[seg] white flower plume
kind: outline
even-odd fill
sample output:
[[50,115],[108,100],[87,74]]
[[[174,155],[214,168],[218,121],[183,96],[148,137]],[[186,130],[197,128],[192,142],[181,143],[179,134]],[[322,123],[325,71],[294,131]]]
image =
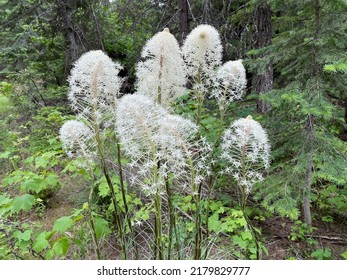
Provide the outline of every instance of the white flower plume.
[[138,160],[148,157],[152,158],[151,154],[155,148],[153,137],[154,133],[158,128],[158,120],[165,117],[167,113],[161,106],[151,101],[147,96],[137,94],[135,95],[126,95],[120,99],[117,109],[116,130],[124,152],[133,159]]
[[127,95],[122,98],[119,103],[117,109],[117,116],[116,129],[124,151],[130,160],[130,166],[135,167],[139,178],[136,178],[137,183],[141,182],[142,188],[151,192],[165,186],[165,179],[169,177],[179,181],[182,187],[192,185],[192,179],[191,172],[193,168],[195,173],[194,180],[194,184],[197,185],[202,181],[207,170],[207,151],[209,151],[209,146],[203,141],[196,140],[196,135],[198,131],[198,127],[190,121],[178,116],[171,115],[159,105],[153,102],[143,95]]
[[253,120],[251,116],[239,119],[232,123],[230,127],[225,132],[223,137],[221,146],[222,150],[222,159],[226,160],[228,165],[225,170],[225,172],[232,175],[239,183],[241,187],[245,188],[246,192],[250,192],[253,185],[258,181],[264,180],[263,179],[261,171],[269,166],[270,161],[269,160],[270,147],[268,141],[267,133],[257,121]]
[[246,72],[241,60],[234,61],[229,61],[223,64],[219,69],[217,73],[216,83],[216,87],[213,91],[211,95],[217,99],[218,103],[225,105],[231,103],[232,101],[241,99],[244,93],[247,83],[246,76]]
[[72,157],[74,152],[79,153],[89,158],[90,153],[90,149],[93,144],[91,140],[93,134],[91,130],[83,123],[79,121],[73,120],[69,120],[63,124],[60,130],[60,134],[59,136],[62,142],[64,151],[65,150],[69,157]]
[[97,125],[98,127],[102,124],[108,127],[111,123],[110,120],[114,115],[117,99],[122,80],[117,76],[121,68],[120,64],[114,62],[104,53],[100,50],[90,51],[82,55],[75,63],[68,80],[70,88],[68,95],[71,107],[78,112],[78,118],[85,120],[86,123],[92,124],[91,127]]
[[[197,137],[198,130],[198,126],[192,122],[179,116],[167,114],[166,117],[159,120],[159,128],[157,132],[154,136],[154,139],[158,147],[158,157],[163,164],[160,171],[163,177],[167,177],[169,176],[179,181],[181,188],[192,186],[193,184],[197,185],[202,182],[209,170],[208,163],[208,156],[211,149],[205,140]],[[194,172],[194,178],[191,177]]]
[[156,33],[146,44],[142,52],[142,56],[145,60],[138,63],[136,75],[137,77],[137,92],[149,97],[154,101],[162,104],[163,106],[168,107],[171,101],[184,94],[186,81],[186,75],[185,66],[178,43],[174,36],[169,31],[166,27],[164,31]]
[[182,51],[185,61],[187,65],[187,70],[189,74],[195,81],[202,82],[198,80],[202,80],[206,86],[210,86],[214,83],[215,73],[216,69],[221,65],[222,53],[222,46],[219,33],[215,28],[209,25],[204,24],[198,26],[194,29],[188,35],[182,47]]

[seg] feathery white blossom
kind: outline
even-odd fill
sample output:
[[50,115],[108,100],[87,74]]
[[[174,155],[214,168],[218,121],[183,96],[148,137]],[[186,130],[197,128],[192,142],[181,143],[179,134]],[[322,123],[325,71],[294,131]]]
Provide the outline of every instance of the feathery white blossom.
[[[171,177],[179,181],[182,188],[192,186],[192,184],[198,185],[204,178],[209,169],[208,166],[208,155],[211,149],[205,140],[197,138],[198,126],[192,122],[179,116],[167,114],[166,117],[159,120],[159,126],[158,130],[154,136],[154,140],[158,148],[158,157],[161,162],[165,163],[165,166],[161,166],[160,172],[165,179],[171,173]],[[194,174],[194,182],[192,182],[192,171]]]
[[241,99],[244,93],[247,83],[246,76],[246,72],[241,60],[234,61],[229,61],[223,64],[219,69],[217,73],[216,84],[216,88],[212,91],[212,96],[216,98],[219,103],[224,106],[232,102],[232,101]]
[[144,190],[153,193],[160,189],[159,179],[157,175],[155,175],[153,170],[157,167],[158,163],[157,154],[157,148],[155,143],[153,137],[158,128],[158,120],[164,118],[167,113],[159,104],[155,103],[146,96],[138,94],[135,95],[126,95],[121,98],[117,107],[116,130],[118,136],[123,150],[128,157],[130,161],[129,167],[134,169],[131,180],[136,183]]
[[167,27],[163,31],[156,34],[147,42],[142,52],[142,56],[145,60],[138,63],[136,75],[137,77],[137,92],[138,92],[149,97],[154,101],[162,104],[163,106],[168,107],[171,101],[184,94],[186,81],[186,75],[185,66],[178,43],[174,36],[170,33]]
[[116,130],[124,152],[133,159],[139,160],[145,157],[151,157],[150,155],[155,147],[153,136],[158,127],[158,120],[165,117],[167,113],[161,106],[151,101],[147,96],[138,94],[134,95],[126,95],[120,99],[117,108]]
[[[143,95],[127,95],[122,98],[119,103],[117,109],[117,114],[116,129],[124,151],[130,159],[130,166],[136,168],[138,177],[142,178],[141,188],[153,192],[164,187],[166,178],[179,180],[181,187],[192,186],[191,173],[193,168],[196,174],[194,178],[196,185],[202,181],[207,170],[207,153],[211,150],[205,141],[196,141],[196,135],[198,131],[198,127],[190,121],[178,116],[171,115],[159,105],[153,102]],[[133,179],[133,181],[141,182],[141,180]]]
[[213,85],[215,78],[215,73],[217,69],[221,64],[222,54],[222,46],[219,33],[215,28],[209,25],[204,24],[198,26],[194,29],[188,35],[182,47],[182,51],[185,61],[187,65],[187,70],[189,74],[195,81],[200,80],[199,83],[203,83],[205,86],[209,86]]
[[121,83],[121,79],[117,76],[121,68],[120,64],[114,62],[104,53],[100,50],[90,51],[82,55],[75,63],[68,80],[70,88],[68,95],[71,107],[78,112],[78,118],[83,119],[93,127],[94,125],[101,126],[101,124],[108,127],[111,123],[110,119],[113,117]]
[[90,145],[93,145],[91,140],[92,136],[92,131],[83,123],[79,121],[74,120],[70,120],[65,122],[60,129],[60,140],[62,141],[63,147],[69,157],[72,157],[74,152],[80,153],[86,156],[90,155]]
[[248,193],[250,192],[253,185],[257,182],[263,180],[261,171],[269,166],[270,161],[269,160],[270,147],[268,141],[267,133],[257,121],[253,120],[251,116],[239,119],[232,123],[230,127],[225,132],[223,137],[221,146],[222,150],[222,159],[226,160],[228,167],[223,171],[232,175],[246,191]]

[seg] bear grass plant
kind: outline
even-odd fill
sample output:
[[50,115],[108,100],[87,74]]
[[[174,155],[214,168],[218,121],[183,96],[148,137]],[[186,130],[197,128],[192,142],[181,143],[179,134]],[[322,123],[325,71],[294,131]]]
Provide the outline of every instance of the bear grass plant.
[[[266,133],[258,122],[249,117],[237,120],[213,143],[209,143],[204,136],[203,118],[208,111],[205,105],[207,101],[215,100],[219,110],[220,121],[227,126],[225,117],[230,103],[242,98],[246,85],[245,69],[241,60],[222,63],[222,47],[218,31],[210,25],[200,25],[189,34],[181,47],[167,28],[153,36],[147,43],[142,52],[142,61],[137,64],[137,92],[123,96],[120,92],[121,79],[118,75],[121,65],[114,62],[102,51],[91,51],[85,54],[75,63],[68,80],[70,87],[68,96],[71,107],[76,113],[76,120],[70,120],[61,127],[60,138],[68,156],[82,158],[82,167],[93,172],[88,166],[98,165],[108,187],[111,201],[117,239],[123,259],[144,258],[140,229],[144,221],[148,227],[146,235],[151,251],[150,259],[180,259],[187,258],[200,259],[207,258],[218,236],[216,224],[220,223],[228,233],[237,230],[222,220],[223,206],[217,203],[210,203],[213,187],[220,177],[231,177],[242,194],[240,202],[241,216],[235,214],[240,224],[234,227],[244,227],[258,245],[258,240],[252,224],[246,213],[246,200],[254,184],[263,180],[263,172],[269,165],[269,145]],[[195,108],[194,117],[190,119],[174,114],[174,103],[182,96],[188,96]],[[95,216],[90,209],[89,216],[95,250],[99,259],[101,254],[94,224]],[[130,212],[129,198],[130,192],[143,200],[144,207]],[[97,207],[92,205],[94,192],[90,191],[89,206],[97,211]],[[147,207],[153,215],[137,215]],[[214,166],[222,164],[225,168],[220,171]],[[118,178],[119,185],[114,184],[114,177]],[[188,239],[188,247],[184,245],[184,239]],[[261,249],[257,244],[257,258]],[[182,200],[186,202],[183,208],[180,204]],[[216,149],[223,151],[216,154]]]

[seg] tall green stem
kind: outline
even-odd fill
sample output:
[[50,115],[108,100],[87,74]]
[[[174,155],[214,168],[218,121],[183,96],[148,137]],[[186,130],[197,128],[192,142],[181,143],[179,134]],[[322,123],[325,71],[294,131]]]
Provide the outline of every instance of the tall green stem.
[[162,87],[161,89],[162,78],[163,64],[164,58],[162,52],[163,52],[163,48],[161,46],[161,53],[160,57],[159,62],[160,67],[158,75],[158,80],[157,97],[157,101],[160,105],[162,102]]
[[173,230],[173,215],[174,215],[172,207],[172,201],[170,189],[168,180],[166,179],[165,178],[165,183],[166,191],[168,199],[169,217],[169,230],[168,243],[169,241],[168,248],[168,260],[170,260],[171,259],[172,251]]
[[156,259],[163,260],[164,258],[163,254],[162,237],[162,228],[161,209],[161,199],[159,190],[158,189],[155,195],[155,218],[156,238]]
[[[206,205],[205,219],[206,221],[206,233],[205,237],[207,244],[209,240],[209,216],[210,206],[211,196],[213,185],[213,177],[214,176],[210,175],[208,183],[208,189]],[[206,259],[208,254],[208,250],[206,248],[204,258]]]
[[201,66],[199,66],[198,71],[197,77],[196,79],[196,83],[198,87],[195,94],[197,101],[197,112],[196,121],[198,126],[200,125],[203,106],[204,96],[202,89],[203,85],[202,84],[202,79]]
[[119,236],[121,240],[124,259],[127,259],[126,241],[123,229],[123,225],[121,219],[118,203],[117,202],[113,184],[110,177],[104,156],[103,148],[98,129],[96,129],[96,138],[98,154],[101,165],[102,171],[107,183],[111,193],[111,196],[114,207],[116,223],[117,223],[118,231]]
[[168,197],[169,217],[169,236],[168,255],[168,259],[170,260],[172,255],[171,250],[173,238],[173,232],[174,232],[176,240],[176,249],[178,253],[178,259],[181,259],[180,254],[181,249],[180,248],[180,241],[177,228],[176,225],[176,220],[172,199],[172,195],[168,179],[165,180],[165,181],[167,197]]
[[126,192],[124,184],[122,167],[121,158],[121,152],[120,145],[117,140],[117,156],[118,172],[119,176],[120,186],[124,208],[126,216],[127,223],[131,234],[132,236],[132,244],[134,248],[135,252],[135,259],[138,259],[138,251],[135,240],[135,233],[133,228],[131,222],[128,204],[126,198]]
[[[246,206],[247,194],[245,185],[240,187],[241,195],[241,209],[248,226],[249,226],[256,245],[256,257],[258,261],[260,258],[260,248],[257,234],[253,225],[246,212]],[[247,151],[246,146],[245,144],[242,148],[241,162],[242,166],[242,178],[246,178],[246,155]]]
[[95,227],[93,218],[91,209],[92,201],[93,187],[92,185],[89,195],[88,204],[88,208],[89,222],[91,229],[92,233],[92,237],[96,254],[97,255],[97,259],[100,260],[101,258],[100,250],[98,244]]
[[122,168],[121,159],[120,143],[117,143],[117,156],[118,172],[119,176],[120,186],[124,208],[126,215],[128,226],[130,230],[131,231],[132,231],[132,227],[131,222],[129,215],[129,210],[126,198],[126,191],[124,185]]
[[[98,260],[102,259],[101,258],[100,250],[98,245],[95,227],[91,209],[92,202],[92,198],[94,187],[94,175],[92,171],[92,167],[90,166],[86,169],[89,171],[89,175],[92,181],[91,188],[88,199],[88,209],[89,223],[91,228],[94,247]],[[78,139],[78,144],[82,152],[86,159],[88,159],[88,155],[82,144],[83,143],[79,140]]]
[[[201,202],[200,204],[201,196],[201,184],[198,186],[196,183],[196,178],[194,164],[192,158],[189,156],[188,157],[188,162],[191,174],[192,186],[193,197],[195,204],[196,209],[195,218],[195,236],[194,255],[194,259],[196,260],[200,260],[201,258],[201,242],[202,238],[201,223]],[[186,154],[189,155],[188,150],[184,147]]]
[[[154,165],[153,172],[153,183],[156,189],[155,198],[154,196],[155,216],[155,246],[154,255],[155,259],[163,260],[164,258],[163,254],[162,237],[162,224],[161,211],[162,213],[161,207],[161,203],[160,190],[158,185],[158,172],[160,167],[160,163],[159,160],[155,166]],[[154,150],[153,154],[154,160],[156,160],[155,156],[156,154]]]
[[201,223],[201,211],[200,194],[198,193],[195,195],[194,195],[196,210],[195,225],[196,229],[195,240],[194,259],[196,260],[200,260],[201,258],[201,242],[202,238]]
[[[93,113],[91,115],[91,119],[92,119],[91,123],[94,129],[98,155],[100,162],[102,171],[110,190],[112,200],[114,207],[114,213],[118,229],[118,234],[121,240],[123,256],[125,260],[127,258],[126,242],[125,238],[120,210],[117,202],[113,184],[109,175],[108,169],[105,158],[104,151],[104,144],[100,136],[100,124],[98,116],[99,108],[98,102],[93,102],[92,109]],[[93,74],[93,78],[92,82],[93,88],[93,96],[97,101],[99,97],[98,82],[98,78],[101,71],[102,63],[100,62],[97,67]]]

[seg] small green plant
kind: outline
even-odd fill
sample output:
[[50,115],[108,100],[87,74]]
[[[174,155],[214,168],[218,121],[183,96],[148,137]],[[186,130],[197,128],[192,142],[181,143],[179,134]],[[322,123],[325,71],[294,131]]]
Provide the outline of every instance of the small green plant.
[[322,221],[328,223],[333,223],[334,222],[334,218],[332,216],[328,215],[322,217]]
[[312,257],[318,260],[327,260],[331,258],[331,249],[329,248],[321,248],[311,253],[311,257]]
[[347,251],[346,251],[340,255],[343,257],[346,261],[347,259]]
[[56,189],[59,188],[59,177],[53,170],[54,167],[58,162],[60,155],[60,151],[52,151],[30,157],[25,160],[25,164],[28,166],[32,166],[33,170],[27,170],[17,169],[4,178],[2,183],[3,187],[17,187],[20,192],[29,194],[41,199],[46,203],[49,198]]
[[289,237],[290,240],[295,241],[300,241],[305,240],[312,235],[313,231],[317,229],[318,228],[308,226],[307,224],[300,221],[301,220],[296,220],[291,228],[291,234]]

